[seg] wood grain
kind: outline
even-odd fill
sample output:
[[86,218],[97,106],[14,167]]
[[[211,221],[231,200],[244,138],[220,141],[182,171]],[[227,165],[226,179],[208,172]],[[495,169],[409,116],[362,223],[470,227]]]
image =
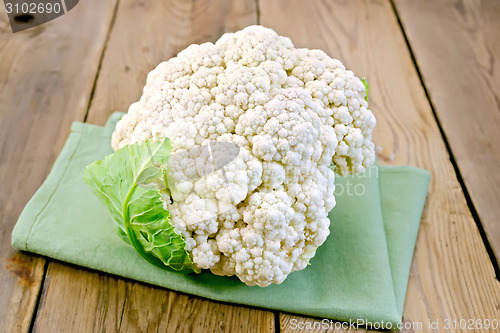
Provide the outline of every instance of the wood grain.
[[87,121],[91,123],[104,124],[110,114],[115,110],[126,112],[130,104],[138,100],[142,94],[142,90],[146,82],[147,74],[161,62],[169,59],[192,43],[200,43],[217,40],[225,32],[239,30],[249,25],[256,23],[256,9],[254,0],[181,1],[170,0],[159,3],[153,3],[135,0],[126,0],[121,2],[114,29],[108,44],[99,78]]
[[[374,141],[382,148],[378,161],[385,164],[406,164],[421,167],[430,171],[432,175],[429,195],[423,217],[410,277],[404,315],[404,321],[425,323],[422,332],[429,331],[427,324],[429,320],[459,319],[500,318],[500,286],[495,277],[494,271],[455,174],[437,124],[414,67],[402,33],[389,1],[380,0],[360,1],[260,1],[261,24],[274,28],[279,34],[288,36],[300,47],[321,48],[333,57],[341,59],[347,66],[360,76],[366,76],[370,86],[370,105],[378,120]],[[316,320],[286,314],[280,314],[280,325],[283,332],[297,332],[290,325],[290,319],[312,322]],[[477,99],[483,95],[477,92]],[[439,332],[446,331],[442,326]]]
[[498,132],[500,122],[500,2],[495,0],[467,1],[434,1],[430,0],[418,1],[397,0],[395,3],[427,89],[466,186],[497,259],[500,260],[500,173],[500,136]]
[[70,125],[73,120],[83,120],[103,48],[113,9],[113,1],[96,1],[86,0],[69,13],[53,21],[29,30],[13,34],[10,29],[4,7],[0,5],[0,174],[2,188],[0,192],[0,271],[0,332],[28,332],[39,291],[44,270],[45,259],[37,256],[18,252],[10,246],[11,232],[23,207],[46,177],[69,132]]
[[[35,325],[35,331],[50,332],[65,330],[75,332],[111,331],[140,332],[162,331],[167,332],[274,332],[274,312],[219,303],[98,273],[90,272],[59,263],[50,263]],[[129,105],[139,99],[148,73],[159,63],[168,59],[190,44],[216,40],[224,32],[237,30],[256,22],[255,2],[250,0],[226,1],[153,1],[122,0],[119,5],[115,21],[105,52],[87,119],[91,123],[103,124],[113,110],[127,111]],[[66,305],[61,309],[61,298]]]
[[263,332],[274,331],[274,318],[264,311],[245,307],[239,307],[194,297],[112,276],[99,272],[91,271],[67,264],[60,263],[49,265],[40,304],[40,308],[33,332],[210,332],[252,332],[254,328]]

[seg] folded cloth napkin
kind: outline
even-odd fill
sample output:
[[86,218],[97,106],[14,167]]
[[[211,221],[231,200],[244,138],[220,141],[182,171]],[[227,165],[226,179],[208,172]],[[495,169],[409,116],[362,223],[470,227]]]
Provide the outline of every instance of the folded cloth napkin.
[[187,275],[157,268],[142,259],[138,253],[115,234],[114,225],[106,209],[85,185],[82,178],[85,166],[111,153],[110,138],[116,122],[123,114],[114,113],[105,127],[81,123],[73,123],[71,133],[49,176],[24,209],[13,231],[12,243],[15,248],[40,254],[60,260],[179,291],[221,301],[248,305],[331,319],[379,324],[383,321],[388,329],[401,321],[410,266],[430,176],[427,171],[411,167],[373,167],[360,176],[336,177],[337,206],[329,213],[331,234],[311,261],[311,265],[302,271],[293,273],[280,285],[272,285],[265,288],[247,286],[234,277],[215,276],[209,272]]

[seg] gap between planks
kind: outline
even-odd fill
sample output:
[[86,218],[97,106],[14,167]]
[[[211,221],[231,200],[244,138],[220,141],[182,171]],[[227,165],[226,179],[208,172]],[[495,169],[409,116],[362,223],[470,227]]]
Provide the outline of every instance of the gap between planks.
[[104,57],[110,37],[111,33],[113,29],[117,14],[118,8],[121,0],[116,0],[110,24],[106,37],[103,49],[100,57],[99,62],[94,81],[90,95],[88,105],[83,121],[85,124],[87,121],[88,115],[91,108],[99,76],[101,70]]
[[397,20],[403,36],[417,74],[426,97],[428,101],[437,125],[448,153],[450,157],[450,161],[452,165],[457,178],[465,197],[467,205],[475,222],[482,240],[491,262],[495,271],[496,279],[500,281],[500,269],[499,264],[494,252],[491,244],[488,239],[482,223],[463,178],[456,159],[449,143],[449,141],[437,114],[435,106],[430,97],[430,95],[417,61],[406,31],[405,30],[396,6],[393,0],[389,0]]
[[[88,106],[87,111],[85,115],[85,122],[87,119],[89,110],[90,110],[97,82],[101,67],[101,65],[107,45],[110,32],[109,30],[108,33],[105,45],[100,59],[99,66],[98,70],[97,70],[95,79],[94,84]],[[279,319],[276,323],[276,324],[279,329]],[[422,81],[421,83],[425,90],[425,86]],[[418,68],[415,63],[415,67],[418,72]],[[125,308],[125,304],[122,310],[122,317],[123,315],[123,309]],[[274,312],[276,317],[277,313],[278,312]],[[258,5],[258,0],[256,0],[256,1]],[[111,30],[112,28],[112,24],[110,28]],[[442,139],[445,139],[444,135]],[[411,53],[411,47],[410,49],[409,47],[410,51]],[[450,152],[450,156],[452,156],[451,154]],[[458,172],[457,175],[459,175]],[[46,270],[43,271],[46,272]],[[114,22],[114,17],[113,20]],[[403,33],[404,35],[404,30]],[[437,117],[436,120],[437,122]],[[438,124],[439,126],[439,121]]]
[[[35,324],[34,329],[42,331],[50,327],[82,328],[92,329],[84,321],[100,320],[93,328],[114,325],[124,331],[138,325],[150,329],[173,325],[178,329],[200,329],[208,325],[217,329],[238,330],[252,327],[271,332],[275,330],[276,312],[212,301],[194,296],[186,295],[97,272],[80,271],[68,265],[51,262],[47,272],[46,286]],[[144,85],[142,81],[151,68],[191,43],[212,39],[223,32],[237,30],[255,22],[255,0],[223,1],[200,1],[194,2],[168,1],[164,3],[121,0],[102,56],[85,118],[86,122],[102,124],[111,109],[125,111],[136,96],[131,96]],[[88,293],[99,295],[99,305],[95,307],[95,301],[84,295],[71,295],[71,286],[78,287],[84,285]],[[65,311],[55,309],[54,304],[65,295],[74,302],[68,302]],[[87,310],[87,316],[77,316],[70,322],[65,322],[64,313],[76,312],[76,305],[79,312]],[[103,310],[100,306],[109,306],[111,319],[102,320]],[[163,39],[158,43],[154,37],[165,31],[171,31],[168,39]],[[153,310],[159,310],[159,322],[151,321],[150,315]],[[135,44],[134,49],[125,54],[119,50]],[[155,299],[145,307],[137,305],[148,301],[146,295]],[[168,303],[167,313],[159,308]],[[180,310],[183,304],[189,307],[190,311]],[[158,26],[151,26],[156,18]],[[131,19],[135,20],[135,26],[130,25]],[[118,93],[115,85],[122,87]],[[135,31],[127,33],[127,28]],[[77,281],[67,281],[73,278]]]
[[36,318],[37,311],[41,301],[41,298],[43,294],[43,288],[45,283],[45,279],[47,274],[47,271],[50,259],[46,257],[44,264],[42,277],[40,282],[40,286],[38,294],[36,300],[32,315],[30,322],[29,331],[27,332],[32,332],[33,330]]
[[[116,0],[113,10],[112,16],[103,47],[99,60],[99,62],[89,98],[88,105],[84,118],[83,122],[86,122],[87,117],[95,90],[96,84],[101,67],[102,62],[111,31],[113,27],[115,20],[117,10],[120,0]],[[49,264],[54,262],[53,260],[47,257],[45,260],[41,282],[35,305],[31,319],[30,325],[29,332],[32,332],[36,321],[37,315],[44,289],[45,281]]]
[[[290,37],[298,47],[321,48],[332,56],[342,58],[358,75],[368,73],[375,84],[371,99],[373,108],[380,116],[376,140],[384,149],[379,159],[386,164],[410,164],[428,169],[433,173],[428,201],[424,213],[409,281],[404,321],[451,318],[497,317],[499,308],[497,302],[500,291],[490,259],[484,251],[484,244],[477,230],[452,166],[448,163],[449,157],[420,81],[390,4],[387,0],[345,2],[312,1],[307,4],[297,1],[261,2],[264,25],[268,24],[280,34]],[[310,321],[314,319],[283,313],[280,318],[282,331],[292,331],[286,319],[293,318]]]
[[0,111],[0,147],[2,158],[0,173],[4,177],[4,193],[0,197],[1,206],[0,215],[2,250],[3,265],[0,269],[0,278],[3,284],[0,290],[0,332],[25,332],[30,330],[32,320],[36,315],[36,305],[39,301],[47,259],[33,254],[17,251],[11,247],[10,233],[25,204],[44,180],[67,136],[72,121],[82,119],[85,111],[99,57],[103,48],[105,34],[111,17],[113,3],[97,2],[89,5],[87,1],[76,9],[55,20],[33,28],[13,34],[9,28],[9,22],[4,14],[4,7],[0,6],[0,97],[2,101]]

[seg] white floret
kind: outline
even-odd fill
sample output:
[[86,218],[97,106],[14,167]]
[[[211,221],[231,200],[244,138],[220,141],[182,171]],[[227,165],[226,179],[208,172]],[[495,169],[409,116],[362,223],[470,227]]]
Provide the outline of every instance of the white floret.
[[172,224],[184,238],[195,265],[221,275],[235,275],[246,284],[263,286],[282,283],[291,272],[304,269],[328,236],[330,221],[327,214],[335,205],[334,188],[334,171],[341,174],[362,172],[374,162],[375,156],[372,134],[376,121],[365,100],[366,92],[363,83],[339,61],[318,50],[296,49],[289,39],[261,26],[251,26],[235,33],[224,34],[217,42],[190,46],[173,58],[158,65],[149,75],[140,100],[130,106],[128,112],[117,124],[112,137],[112,146],[115,150],[129,144],[152,138],[169,137],[174,145],[167,175],[169,191],[164,193],[165,205],[170,212]]

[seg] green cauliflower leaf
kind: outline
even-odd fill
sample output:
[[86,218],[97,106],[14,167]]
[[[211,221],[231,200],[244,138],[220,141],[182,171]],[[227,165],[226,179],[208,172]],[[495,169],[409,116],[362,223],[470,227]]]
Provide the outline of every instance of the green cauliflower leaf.
[[142,257],[152,264],[163,269],[170,268],[177,271],[192,270],[198,273],[200,271],[193,263],[187,250],[185,241],[181,235],[177,233],[170,221],[169,212],[164,207],[161,193],[166,190],[166,167],[171,154],[172,147],[171,140],[167,139],[156,141],[150,140],[125,146],[102,160],[94,162],[87,167],[84,173],[84,180],[94,193],[107,207],[115,223],[117,233],[124,241],[133,246]]
[[365,101],[368,102],[368,101],[369,85],[365,78],[364,79],[363,77],[362,82],[365,87],[366,93],[365,97]]

